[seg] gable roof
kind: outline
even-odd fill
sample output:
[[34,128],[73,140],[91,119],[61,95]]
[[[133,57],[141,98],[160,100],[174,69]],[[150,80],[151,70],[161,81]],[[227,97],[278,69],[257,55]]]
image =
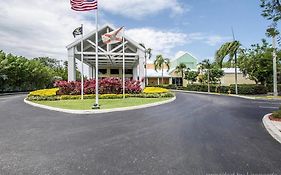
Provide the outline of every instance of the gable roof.
[[[141,50],[144,51],[145,51],[143,47],[138,43],[126,35],[124,33],[124,38],[131,43],[136,47]],[[106,33],[104,33],[101,34],[101,32],[102,32],[108,28],[111,31],[115,30],[114,28],[108,25],[106,25],[104,26],[100,28],[99,27],[98,35],[102,35]],[[80,38],[78,39],[77,39],[73,42],[65,47],[68,49],[71,48],[81,43],[81,38]],[[88,33],[89,34],[84,35],[83,40],[85,40],[89,39],[89,38],[94,36],[94,38],[96,34],[96,30],[94,30]]]

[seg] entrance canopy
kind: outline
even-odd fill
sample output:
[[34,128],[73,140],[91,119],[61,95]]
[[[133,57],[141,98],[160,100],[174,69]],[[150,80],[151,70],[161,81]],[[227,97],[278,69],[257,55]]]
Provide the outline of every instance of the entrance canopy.
[[[123,61],[123,44],[125,45],[125,69],[133,69],[133,78],[135,79],[139,78],[140,79],[144,78],[144,58],[145,54],[144,52],[144,48],[127,36],[124,36],[125,43],[122,42],[110,45],[108,44],[104,44],[102,40],[102,35],[110,32],[115,29],[109,26],[105,26],[100,28],[98,32],[98,61],[99,69],[121,69]],[[84,63],[88,65],[91,70],[91,68],[95,69],[96,51],[96,42],[95,44],[96,38],[96,31],[93,31],[88,34],[84,35],[83,42],[83,47]],[[68,68],[69,66],[68,73],[69,73],[68,80],[71,81],[75,80],[75,59],[81,60],[81,37],[75,41],[67,46],[68,52]]]
[[[114,30],[111,26],[105,26],[99,30],[98,35],[98,45],[99,53],[98,51],[99,67],[101,68],[116,67],[122,67],[123,52],[122,48],[123,44],[122,42],[115,44],[109,45],[102,42],[101,36],[106,33],[110,32]],[[127,68],[133,68],[138,62],[140,56],[140,52],[144,53],[144,49],[137,43],[125,35],[125,64]],[[96,45],[95,40],[96,42],[95,36],[96,32],[94,31],[84,36],[83,40],[84,50],[84,62],[89,65],[95,65],[95,49]],[[79,60],[81,60],[81,39],[79,39],[67,46],[68,50],[74,47],[74,57]]]

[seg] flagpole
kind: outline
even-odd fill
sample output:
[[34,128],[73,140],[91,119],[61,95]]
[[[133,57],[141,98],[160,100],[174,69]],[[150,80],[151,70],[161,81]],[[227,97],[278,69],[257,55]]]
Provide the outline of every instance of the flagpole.
[[83,66],[84,62],[84,60],[83,49],[84,51],[83,46],[83,24],[81,24],[82,31],[81,44],[81,61],[82,63],[81,68],[82,66],[81,70],[82,68],[81,73],[81,100],[85,99],[84,98],[84,75],[83,77],[84,73],[84,64]]
[[96,88],[95,86],[96,91],[95,96],[96,94],[96,101],[92,108],[94,109],[98,109],[100,108],[99,103],[99,96],[98,98],[99,92],[99,82],[98,67],[98,7],[96,10],[96,56],[95,60],[96,64],[95,68],[95,72]]
[[123,43],[123,99],[125,99],[125,44],[124,33],[122,37]]

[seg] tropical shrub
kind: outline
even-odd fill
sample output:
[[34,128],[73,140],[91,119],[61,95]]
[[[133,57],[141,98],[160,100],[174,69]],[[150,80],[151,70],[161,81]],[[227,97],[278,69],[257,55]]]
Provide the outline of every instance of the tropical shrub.
[[[209,92],[208,91],[208,85],[204,84],[191,84],[187,85],[185,88],[184,86],[184,90],[193,91]],[[229,87],[227,86],[214,85],[210,85],[210,90],[211,92],[222,93],[228,93],[229,89]]]
[[[239,84],[238,87],[238,92],[239,94],[248,95],[265,94],[267,94],[268,90],[266,89],[268,88],[263,85],[247,84]],[[235,93],[235,85],[230,85],[230,89],[231,93]]]
[[[107,78],[99,80],[99,94],[121,94],[123,93],[122,80],[123,79],[117,78]],[[64,81],[59,81],[55,82],[54,86],[59,88],[58,94],[61,95],[77,95],[81,94],[81,82],[75,81],[70,82]],[[128,80],[128,78],[125,82],[125,92],[129,94],[136,94],[141,92],[142,91],[141,87],[141,83],[140,81],[132,80]],[[90,80],[86,80],[84,83],[84,94],[95,94],[95,90],[96,80],[94,79]]]
[[281,108],[280,106],[278,111],[274,111],[271,116],[274,118],[281,119]]
[[154,93],[166,93],[170,91],[164,88],[156,87],[146,87],[143,91],[143,93],[149,94]]

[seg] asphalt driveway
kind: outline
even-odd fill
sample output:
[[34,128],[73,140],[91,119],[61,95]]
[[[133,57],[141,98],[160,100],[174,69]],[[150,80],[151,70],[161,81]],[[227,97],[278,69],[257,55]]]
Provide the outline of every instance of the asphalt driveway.
[[256,101],[230,97],[201,95],[178,93],[176,101],[165,105],[132,111],[89,115],[73,115],[50,111],[29,106],[23,103],[23,96],[0,97],[0,175],[41,174],[67,175],[94,174],[130,174],[134,175],[141,174],[151,175],[156,174],[162,175],[169,174],[190,174],[249,173],[270,173],[281,174],[281,145],[270,136],[262,125],[261,120],[264,115],[276,109],[281,104],[277,102]]

